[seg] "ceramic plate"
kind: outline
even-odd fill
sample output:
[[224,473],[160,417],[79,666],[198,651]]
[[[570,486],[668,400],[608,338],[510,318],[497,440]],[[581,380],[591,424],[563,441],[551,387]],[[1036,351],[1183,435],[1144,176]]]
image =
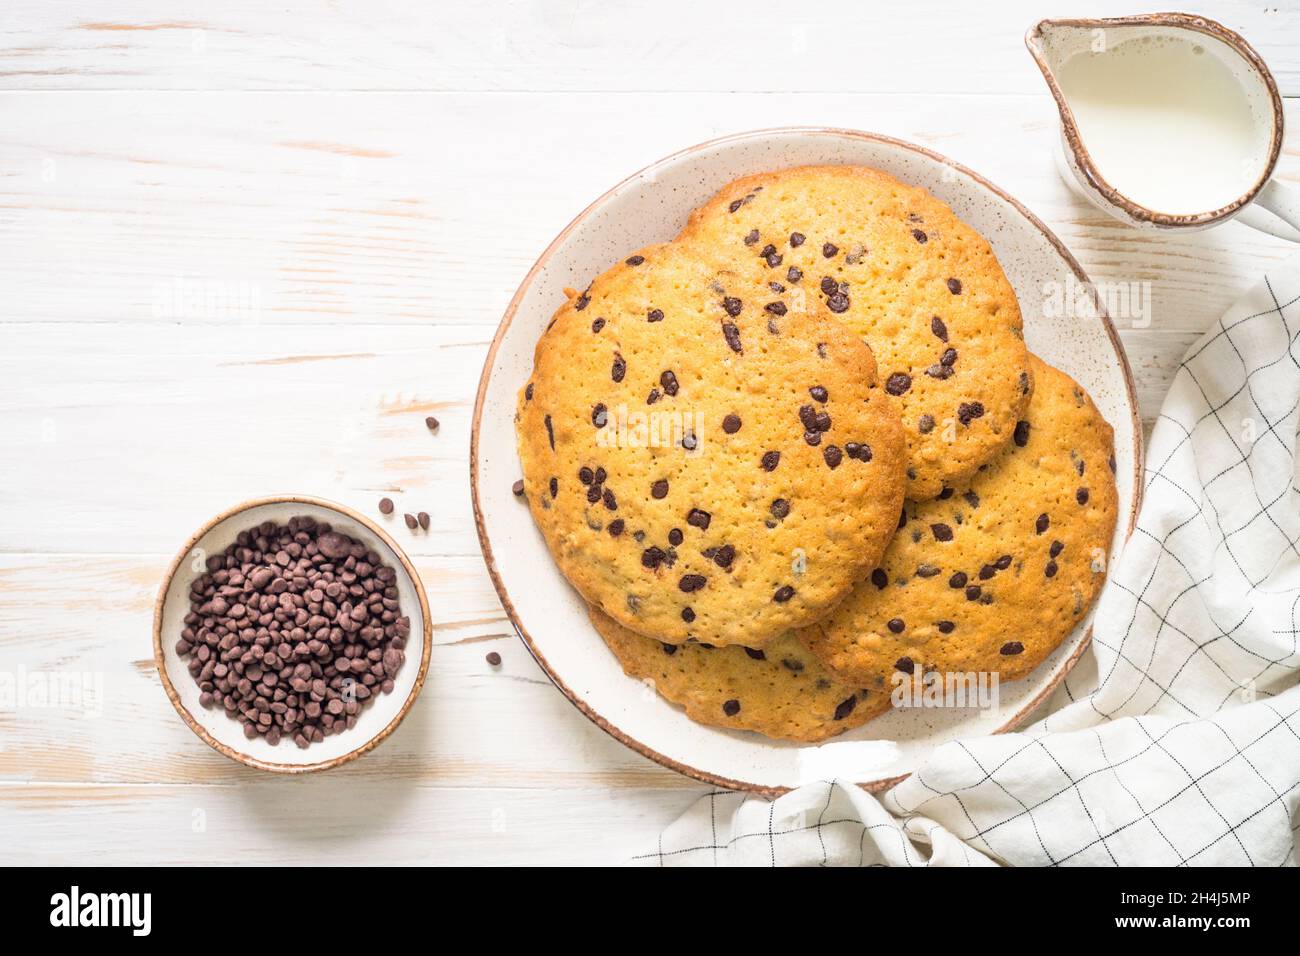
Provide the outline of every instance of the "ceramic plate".
[[978,175],[926,149],[879,135],[827,129],[782,129],[742,134],[703,144],[670,156],[625,180],[582,212],[541,255],[512,300],[488,354],[476,401],[471,455],[472,489],[478,531],[491,577],[506,610],[531,653],[561,691],[589,718],[628,746],[671,768],[720,786],[773,793],[831,774],[879,789],[907,775],[935,746],[957,738],[1011,729],[1053,690],[1086,648],[1091,636],[1090,617],[1027,679],[1001,684],[997,709],[898,709],[830,742],[815,746],[773,741],[755,734],[704,727],[627,676],[589,623],[583,601],[556,569],[524,503],[512,494],[511,485],[520,475],[513,423],[516,393],[530,375],[535,344],[554,311],[565,301],[563,287],[579,288],[634,249],[675,237],[691,212],[733,178],[803,164],[860,164],[875,167],[935,194],[990,241],[1020,300],[1029,348],[1082,383],[1115,429],[1120,509],[1116,549],[1130,530],[1139,492],[1141,433],[1130,373],[1116,334],[1104,311],[1054,309],[1047,290],[1078,291],[1088,279],[1057,238],[1023,206]]

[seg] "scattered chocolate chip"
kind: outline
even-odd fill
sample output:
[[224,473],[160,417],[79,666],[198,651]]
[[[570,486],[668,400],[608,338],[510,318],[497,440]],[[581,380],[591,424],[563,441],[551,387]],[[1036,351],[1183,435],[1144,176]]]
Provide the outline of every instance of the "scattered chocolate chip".
[[981,567],[978,577],[982,580],[988,580],[995,576],[997,569],[993,564],[986,564]]
[[661,322],[664,318],[664,312],[658,308],[647,311],[647,321],[651,323]]
[[669,531],[668,538],[670,545],[675,546],[681,545],[684,539],[683,532],[678,528],[674,528]]
[[626,362],[619,352],[615,354],[611,369],[611,377],[614,382],[618,383],[623,381],[626,373]]
[[611,489],[605,488],[602,493],[602,500],[605,507],[611,511],[617,510],[617,502],[615,494]]
[[775,301],[765,305],[764,310],[769,313],[779,316],[784,316],[787,312],[787,307],[783,302]]
[[931,432],[935,425],[935,420],[932,415],[924,414],[918,420],[918,431],[922,434],[927,434]]
[[958,351],[954,348],[947,348],[941,357],[940,364],[946,367],[952,367],[958,359]]
[[430,416],[425,419],[427,429],[432,432],[436,432],[439,428],[440,424],[437,418],[432,416]]
[[784,585],[776,590],[773,596],[773,600],[778,603],[786,603],[794,596],[795,590],[792,586]]
[[428,530],[431,522],[430,515],[426,512],[422,511],[417,514],[417,520],[422,530]]
[[969,585],[965,590],[965,595],[968,601],[976,601],[981,597],[982,589],[979,585]]
[[861,461],[865,463],[872,461],[873,453],[871,447],[867,443],[850,442],[845,443],[845,453],[849,458]]
[[791,658],[783,658],[782,665],[787,669],[794,673],[801,673],[805,668],[804,662]]
[[854,709],[857,699],[855,694],[840,702],[835,709],[833,719],[837,721],[842,720],[849,716]]
[[1049,561],[1044,568],[1044,573],[1046,577],[1051,578],[1055,576],[1058,570],[1058,564],[1054,561]]
[[821,433],[817,431],[806,431],[803,436],[806,443],[811,446],[818,446],[821,441]]
[[699,528],[701,530],[707,530],[711,521],[711,514],[698,508],[692,508],[688,514],[686,520],[689,525]]
[[592,322],[591,329],[593,333],[599,333],[606,324],[606,319],[602,317],[598,317]]
[[1003,644],[1000,649],[1000,654],[1004,656],[1012,656],[1020,654],[1024,651],[1024,647],[1022,643],[1017,641],[1012,641]]
[[1058,540],[1054,540],[1049,548],[1049,557],[1054,558],[1058,557],[1064,548],[1064,544]]
[[669,484],[667,480],[661,479],[652,483],[651,490],[652,497],[656,499],[662,499],[667,496],[669,489]]
[[580,311],[585,310],[591,300],[588,292],[584,291],[578,298],[575,303],[575,310]]
[[977,493],[972,490],[968,490],[963,493],[963,498],[971,508],[978,508],[980,505],[980,499]]
[[1047,514],[1043,513],[1038,516],[1035,523],[1036,532],[1040,535],[1044,533],[1049,528],[1049,518]]
[[617,518],[610,522],[606,529],[612,537],[617,537],[621,535],[625,528],[625,523],[623,519]]
[[770,513],[775,517],[779,519],[784,519],[790,512],[790,504],[785,498],[777,498],[770,504]]
[[948,582],[949,586],[954,589],[959,589],[965,587],[968,582],[968,577],[965,572],[958,571],[951,575]]
[[[418,526],[418,520],[414,515],[407,513],[402,517],[408,529],[415,530]],[[554,497],[554,489],[552,492],[552,497]],[[551,482],[555,482],[553,478]]]
[[871,572],[870,579],[873,585],[880,590],[884,590],[888,585],[888,575],[882,568],[876,568]]
[[789,238],[789,243],[792,247],[797,248],[803,244],[806,239],[805,235],[799,232],[792,232]]
[[926,370],[926,375],[939,380],[945,380],[952,377],[955,373],[952,367],[941,364],[930,365]]
[[743,352],[739,330],[735,325],[728,323],[722,323],[722,329],[725,340],[732,351],[739,354]]
[[815,430],[819,432],[826,432],[830,430],[831,426],[831,417],[826,411],[818,411],[815,416]]
[[836,292],[827,299],[827,306],[830,311],[837,314],[847,311],[850,306],[850,300],[846,293],[840,292]]
[[1115,456],[1111,454],[1108,460],[1108,464],[1110,469],[1112,473],[1116,473],[1117,468],[1117,464]]
[[549,479],[549,490],[552,498],[556,497],[558,493],[558,479],[554,476]]
[[803,276],[802,270],[793,265],[788,268],[786,276],[789,283],[796,283],[800,282]]
[[1025,447],[1028,443],[1030,431],[1030,423],[1025,420],[1019,420],[1016,425],[1013,434],[1014,443],[1019,447]]
[[740,712],[741,706],[739,700],[731,699],[724,702],[723,707],[723,711],[726,716],[734,716]]
[[378,507],[381,513],[385,515],[389,515],[393,513],[394,509],[394,502],[389,498],[385,497],[380,500]]
[[655,404],[660,399],[661,395],[660,391],[656,388],[652,388],[647,397],[646,404],[651,405]]
[[645,262],[645,257],[638,254],[630,257],[625,260],[626,264],[630,266],[639,266]]
[[916,570],[916,575],[924,579],[936,576],[940,573],[940,567],[926,563],[921,563]]
[[964,425],[969,425],[971,421],[982,417],[985,413],[985,409],[981,402],[974,402],[970,403],[961,403],[958,408],[957,418]]
[[679,587],[681,591],[689,593],[702,589],[706,585],[707,580],[704,576],[696,574],[689,574],[682,576],[679,582]]
[[733,297],[726,297],[723,301],[723,307],[727,314],[732,317],[738,317],[743,308],[743,303],[741,299]]
[[945,486],[941,490],[938,496],[937,495],[938,500],[948,500],[953,496],[954,492],[953,488]]
[[832,469],[837,468],[843,459],[843,454],[841,449],[837,446],[832,444],[827,446],[823,451],[823,455],[826,465]]
[[689,607],[684,607],[681,612],[681,617],[684,622],[688,623],[693,623],[696,618],[696,615],[693,609]]
[[733,562],[735,557],[735,549],[733,545],[728,544],[720,547],[715,551],[712,557],[714,563],[723,568],[729,568]]
[[514,482],[512,486],[512,493],[517,497],[522,497],[526,488],[522,479]]
[[769,451],[764,453],[761,459],[761,466],[764,471],[770,472],[775,470],[779,463],[780,457],[780,452],[776,451]]
[[594,483],[588,486],[586,495],[588,503],[595,503],[601,500],[603,491],[600,485]]
[[920,244],[924,244],[928,241],[928,237],[926,233],[919,229],[912,229],[912,235],[916,242]]
[[742,423],[740,416],[734,413],[730,413],[723,418],[722,425],[723,429],[726,434],[734,434],[740,430]]
[[958,295],[962,293],[962,283],[957,278],[949,278],[947,281],[947,286],[951,294]]
[[598,403],[593,408],[591,416],[592,424],[597,428],[604,428],[608,422],[608,408],[602,403]]
[[698,440],[693,432],[687,432],[682,435],[681,444],[682,448],[688,451],[694,451],[698,446]]
[[833,295],[840,290],[839,283],[833,277],[825,276],[820,283],[820,288],[823,294],[827,296]]
[[828,401],[828,392],[826,388],[819,385],[815,385],[808,390],[813,399],[820,403],[824,403]]
[[758,229],[754,228],[744,237],[743,241],[745,245],[753,245],[759,240],[760,236]]
[[488,664],[494,667],[499,666],[502,662],[501,655],[497,652],[493,651],[488,653],[486,656],[486,660]]
[[658,568],[664,561],[667,555],[665,551],[656,546],[652,546],[643,550],[641,560],[643,567],[650,569]]
[[955,628],[954,622],[947,620],[943,620],[936,623],[936,626],[940,633],[947,634],[951,633]]
[[946,325],[940,317],[934,316],[931,321],[931,330],[933,334],[943,342],[948,342],[948,331]]
[[915,669],[914,663],[910,657],[905,656],[898,659],[894,665],[897,670],[907,674],[913,674]]
[[946,542],[953,540],[953,531],[949,525],[942,523],[935,523],[930,526],[932,534],[937,541]]
[[887,622],[887,628],[893,633],[897,634],[902,632],[905,628],[905,622],[899,618],[894,618]]
[[839,250],[837,246],[828,242],[822,246],[822,253],[825,258],[832,258],[837,254]]
[[661,644],[663,650],[666,655],[671,656],[675,654],[678,650],[677,646],[665,642]]
[[910,375],[901,372],[890,375],[886,382],[885,388],[888,393],[894,396],[901,396],[910,389],[912,382]]
[[1083,505],[1087,504],[1089,497],[1089,489],[1085,487],[1080,487],[1076,492],[1076,499],[1079,505]]

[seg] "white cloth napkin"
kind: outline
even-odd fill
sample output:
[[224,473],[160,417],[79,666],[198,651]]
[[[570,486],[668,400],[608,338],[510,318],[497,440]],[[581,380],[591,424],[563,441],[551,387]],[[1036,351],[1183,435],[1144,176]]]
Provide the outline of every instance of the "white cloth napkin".
[[878,799],[844,780],[812,783],[773,801],[721,791],[704,796],[635,862],[651,865],[1266,865],[1295,865],[1300,796],[1300,490],[1297,486],[1296,444],[1300,407],[1300,263],[1299,256],[1273,272],[1222,317],[1184,357],[1147,448],[1145,500],[1133,535],[1112,567],[1095,618],[1093,649],[1057,692],[1046,718],[1018,733],[970,739],[940,746],[914,774]]

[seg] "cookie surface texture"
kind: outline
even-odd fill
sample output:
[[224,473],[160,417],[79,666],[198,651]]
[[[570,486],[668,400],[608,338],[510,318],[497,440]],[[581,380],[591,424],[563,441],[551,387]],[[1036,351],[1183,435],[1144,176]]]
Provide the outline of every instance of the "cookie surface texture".
[[1000,451],[1027,405],[1032,385],[1017,298],[988,242],[926,190],[904,184],[881,171],[859,166],[798,167],[734,181],[694,214],[679,240],[761,282],[775,281],[789,287],[791,295],[819,303],[873,347],[882,386],[899,398],[908,448],[908,499],[934,498],[943,488],[966,480]]
[[836,680],[790,632],[777,637],[763,651],[737,646],[711,648],[697,644],[670,646],[627,630],[596,609],[590,609],[591,621],[629,676],[648,682],[663,698],[682,707],[694,722],[731,729],[753,731],[775,738],[807,742],[824,740],[860,725],[889,707],[883,696],[862,691]]
[[866,688],[887,686],[895,673],[998,672],[1001,681],[1024,677],[1048,656],[1083,618],[1102,585],[1118,509],[1111,429],[1083,390],[1070,377],[1032,357],[1036,385],[1033,400],[1005,450],[966,486],[941,498],[905,506],[907,521],[868,580],[824,620],[799,632],[808,647],[840,678]]
[[640,250],[561,306],[536,348],[533,374],[518,396],[517,435],[527,502],[558,566],[583,597],[625,627],[675,645],[691,639],[717,645],[740,644],[755,647],[825,614],[876,564],[898,524],[904,484],[904,443],[897,405],[878,385],[872,354],[859,338],[825,316],[794,311],[785,295],[712,266],[673,244]]

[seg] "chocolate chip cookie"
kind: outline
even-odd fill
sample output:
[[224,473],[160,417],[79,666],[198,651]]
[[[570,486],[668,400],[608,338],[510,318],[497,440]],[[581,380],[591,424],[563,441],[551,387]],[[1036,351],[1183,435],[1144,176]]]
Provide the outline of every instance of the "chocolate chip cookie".
[[1026,676],[1071,633],[1102,587],[1118,509],[1112,430],[1082,388],[1067,375],[1030,356],[1036,386],[1028,410],[1015,424],[1004,451],[964,486],[922,503],[907,502],[903,523],[880,564],[847,600],[820,622],[800,632],[801,639],[840,679],[869,688],[882,686],[896,672],[997,672],[1004,681]]
[[873,348],[884,389],[900,401],[908,448],[908,499],[927,499],[967,479],[1002,449],[1029,401],[1032,384],[1017,298],[988,242],[926,190],[904,184],[877,170],[850,165],[796,168],[748,177],[732,183],[696,212],[677,241],[742,276],[783,287],[788,301],[823,306]]
[[761,647],[779,634],[819,618],[877,563],[897,524],[904,486],[904,440],[896,404],[879,385],[871,350],[846,328],[814,312],[792,309],[788,288],[749,280],[672,244],[641,250],[609,270],[559,308],[536,348],[534,371],[518,396],[517,431],[527,502],[558,566],[583,597],[628,629],[670,643],[699,642]]
[[760,649],[738,646],[718,647],[702,644],[671,645],[632,632],[594,608],[589,611],[592,622],[628,675],[648,682],[664,698],[683,707],[690,718],[699,723],[737,730],[748,730],[776,738],[806,742],[820,741],[861,725],[889,708],[888,694],[856,688],[835,679],[808,649],[788,631]]

